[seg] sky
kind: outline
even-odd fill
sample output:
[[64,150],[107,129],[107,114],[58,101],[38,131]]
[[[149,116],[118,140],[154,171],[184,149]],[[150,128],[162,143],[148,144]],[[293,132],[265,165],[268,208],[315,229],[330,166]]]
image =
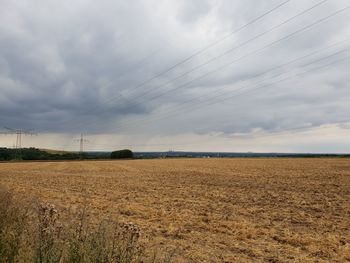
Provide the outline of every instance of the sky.
[[[23,147],[49,148],[67,150],[79,150],[78,140],[82,132],[86,139],[85,150],[104,151],[127,148],[137,151],[168,151],[283,152],[315,152],[350,153],[350,58],[350,9],[348,0],[165,0],[135,0],[131,1],[111,0],[94,1],[90,0],[64,1],[42,0],[22,1],[0,0],[0,131],[6,132],[5,127],[33,131],[35,136],[23,136]],[[17,136],[1,134],[0,147],[13,147]]]

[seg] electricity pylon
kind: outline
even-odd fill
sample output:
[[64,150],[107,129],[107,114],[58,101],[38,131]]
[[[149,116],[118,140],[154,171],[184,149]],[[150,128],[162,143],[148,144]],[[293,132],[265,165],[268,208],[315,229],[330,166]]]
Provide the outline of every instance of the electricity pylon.
[[82,132],[81,135],[80,139],[74,140],[77,141],[80,143],[80,151],[79,149],[80,158],[83,159],[84,147],[84,143],[89,142],[88,140],[84,139],[84,136]]
[[21,160],[22,158],[22,136],[25,135],[31,135],[29,136],[37,135],[37,134],[30,131],[19,129],[14,129],[6,127],[3,127],[8,131],[4,132],[0,132],[0,134],[9,135],[16,135],[16,144],[15,142],[16,157],[14,158]]

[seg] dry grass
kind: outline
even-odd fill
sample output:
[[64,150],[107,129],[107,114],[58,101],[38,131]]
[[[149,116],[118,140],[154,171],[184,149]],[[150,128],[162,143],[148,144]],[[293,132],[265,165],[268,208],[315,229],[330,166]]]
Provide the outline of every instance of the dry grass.
[[176,160],[99,161],[83,162],[10,163],[0,163],[0,183],[19,194],[36,197],[55,204],[63,209],[74,212],[82,205],[87,197],[91,213],[89,217],[95,220],[107,216],[117,218],[121,222],[135,222],[144,233],[142,238],[153,249],[177,248],[178,262],[350,262],[350,159],[181,159]]
[[111,219],[105,219],[96,224],[90,221],[88,215],[87,208],[85,205],[75,216],[71,214],[62,221],[60,212],[54,205],[47,203],[38,203],[33,200],[15,197],[8,190],[0,189],[0,263],[168,263],[172,262],[172,254],[168,253],[164,253],[163,257],[146,251],[144,246],[139,240],[141,232],[138,226],[132,223],[119,223]]

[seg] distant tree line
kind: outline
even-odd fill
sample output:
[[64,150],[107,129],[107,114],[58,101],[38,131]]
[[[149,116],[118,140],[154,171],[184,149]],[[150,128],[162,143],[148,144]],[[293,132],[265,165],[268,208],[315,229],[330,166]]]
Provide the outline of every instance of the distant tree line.
[[89,159],[131,159],[135,156],[132,151],[127,149],[111,152],[113,153],[89,152],[85,153],[82,155],[78,153],[70,152],[63,152],[55,153],[42,150],[35,148],[9,149],[11,148],[0,148],[0,161],[21,160],[66,160]]
[[51,153],[35,148],[12,149],[7,148],[0,148],[0,161],[6,161],[19,159],[22,160],[75,160],[80,158],[80,155],[75,153],[65,152],[67,153]]
[[134,157],[133,153],[132,151],[128,149],[123,149],[125,150],[113,151],[111,154],[111,159],[130,159]]

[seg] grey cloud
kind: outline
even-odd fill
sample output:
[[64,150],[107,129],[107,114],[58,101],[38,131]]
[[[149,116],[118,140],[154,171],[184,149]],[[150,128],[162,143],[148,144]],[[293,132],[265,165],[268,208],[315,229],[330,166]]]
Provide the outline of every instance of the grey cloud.
[[[344,119],[350,113],[350,109],[343,101],[350,98],[348,90],[349,77],[344,73],[350,64],[345,62],[317,75],[319,79],[307,78],[297,84],[283,83],[269,92],[255,92],[193,111],[180,104],[190,99],[207,94],[215,94],[218,89],[226,86],[229,94],[234,94],[234,89],[243,85],[255,85],[251,78],[273,67],[348,36],[350,22],[347,14],[340,15],[311,30],[249,57],[174,92],[169,93],[154,100],[149,99],[165,91],[178,87],[189,81],[290,33],[346,5],[346,1],[332,1],[295,21],[223,57],[161,89],[159,87],[176,77],[290,17],[317,2],[294,1],[262,20],[170,72],[136,89],[139,84],[170,67],[205,46],[281,2],[279,1],[231,1],[227,0],[195,1],[168,1],[164,2],[139,0],[131,2],[121,1],[45,1],[37,0],[31,3],[9,1],[1,1],[0,22],[0,113],[1,125],[28,128],[34,128],[39,131],[77,132],[83,130],[91,133],[120,131],[140,133],[145,132],[159,135],[192,132],[203,134],[214,132],[229,134],[233,132],[250,132],[256,129],[271,131],[296,127],[309,123],[316,125],[336,122]],[[152,121],[166,109],[177,105],[185,110],[176,116]],[[302,63],[281,69],[291,73],[301,71]],[[142,125],[127,125],[142,120]]]
[[187,23],[193,23],[197,22],[204,16],[210,12],[211,6],[211,4],[206,0],[194,0],[192,1],[180,1],[181,3],[181,7],[178,12],[178,16],[182,22]]

